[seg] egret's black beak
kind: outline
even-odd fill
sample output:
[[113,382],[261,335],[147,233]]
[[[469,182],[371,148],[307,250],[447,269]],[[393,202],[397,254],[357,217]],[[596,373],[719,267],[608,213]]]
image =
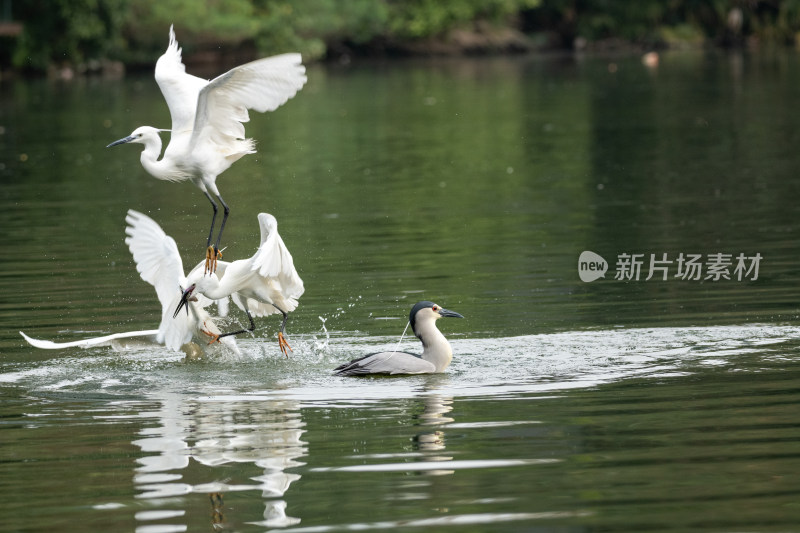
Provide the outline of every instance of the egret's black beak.
[[118,145],[130,142],[134,140],[134,136],[130,136],[123,138],[113,142],[109,144],[106,148],[112,147]]
[[438,312],[442,317],[447,317],[464,318],[462,315],[456,312],[447,309],[441,308],[440,308]]
[[173,315],[173,318],[176,318],[181,309],[185,306],[187,315],[189,314],[188,303],[190,300],[195,301],[191,296],[195,288],[194,284],[182,292],[182,296],[180,302]]

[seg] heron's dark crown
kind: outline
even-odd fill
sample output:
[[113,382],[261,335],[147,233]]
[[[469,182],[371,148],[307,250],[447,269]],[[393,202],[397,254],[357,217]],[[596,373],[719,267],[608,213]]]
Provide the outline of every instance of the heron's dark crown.
[[416,328],[415,330],[416,320],[415,322],[416,314],[421,310],[427,308],[432,308],[435,304],[429,301],[420,301],[412,307],[409,316],[409,322],[416,336]]

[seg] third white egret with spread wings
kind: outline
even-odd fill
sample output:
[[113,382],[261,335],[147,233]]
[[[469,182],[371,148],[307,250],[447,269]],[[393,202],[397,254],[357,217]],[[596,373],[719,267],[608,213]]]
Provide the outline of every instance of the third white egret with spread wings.
[[[174,240],[166,234],[157,223],[145,215],[130,209],[125,219],[128,224],[125,241],[131,252],[141,277],[155,288],[162,307],[162,318],[158,329],[126,332],[67,342],[53,342],[29,337],[25,333],[19,332],[32,346],[44,349],[61,349],[75,347],[87,348],[98,346],[125,344],[138,341],[161,344],[174,351],[183,351],[190,357],[202,350],[192,342],[204,336],[218,338],[220,331],[205,307],[213,302],[201,296],[188,303],[186,314],[178,317],[173,316],[173,309],[181,300],[186,283],[181,258]],[[225,346],[235,354],[240,354],[234,337],[221,339]],[[190,273],[191,277],[203,276],[204,263],[200,262]],[[221,314],[227,313],[227,299],[216,302]]]
[[291,348],[285,338],[285,328],[289,313],[295,310],[298,304],[297,299],[304,293],[304,285],[294,266],[293,259],[277,230],[277,221],[274,216],[261,212],[258,216],[261,233],[261,243],[255,254],[250,258],[231,262],[219,261],[219,272],[221,276],[190,275],[187,281],[188,285],[175,312],[175,316],[198,294],[214,300],[222,299],[230,296],[239,308],[245,312],[250,322],[250,328],[215,336],[217,338],[255,330],[255,326],[252,316],[265,316],[279,312],[284,316],[278,336],[281,351],[288,356],[286,350]]
[[[146,171],[156,178],[171,181],[191,180],[206,196],[212,204],[213,212],[206,253],[206,269],[212,272],[216,271],[216,260],[220,257],[219,244],[230,209],[221,196],[216,185],[217,176],[246,154],[256,153],[254,140],[245,138],[244,122],[249,120],[248,109],[260,112],[273,111],[295,95],[307,81],[300,54],[292,53],[260,59],[234,68],[210,81],[186,73],[174,32],[171,26],[168,50],[156,61],[155,78],[168,105],[172,121],[170,142],[160,160],[162,144],[159,132],[166,131],[147,126],[138,127],[128,136],[111,143],[108,147],[126,143],[139,143],[145,146],[139,158]],[[215,221],[218,210],[214,197],[223,205],[224,214],[216,242],[212,245]]]

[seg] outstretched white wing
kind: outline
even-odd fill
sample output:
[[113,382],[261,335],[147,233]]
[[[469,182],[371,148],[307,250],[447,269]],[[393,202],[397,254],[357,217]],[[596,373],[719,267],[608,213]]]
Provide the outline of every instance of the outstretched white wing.
[[278,282],[284,296],[291,299],[299,298],[304,292],[304,283],[295,269],[292,256],[278,232],[277,227],[277,221],[274,216],[261,212],[258,216],[261,232],[261,244],[252,259],[252,270],[257,271],[261,276],[271,278]]
[[129,210],[126,217],[127,226],[125,231],[127,235],[125,242],[128,246],[142,279],[154,286],[162,307],[172,302],[175,296],[180,294],[185,287],[181,285],[184,281],[183,267],[181,258],[175,241],[153,220],[147,216],[134,210]]
[[189,147],[192,151],[204,137],[215,143],[226,147],[231,145],[232,141],[244,139],[245,133],[243,123],[249,120],[248,108],[261,113],[275,110],[293,96],[303,87],[307,80],[300,54],[291,53],[261,59],[236,67],[212,80],[200,90],[192,136]]
[[25,334],[21,331],[19,332],[28,343],[37,348],[44,349],[60,349],[74,347],[88,348],[98,346],[104,346],[110,344],[113,340],[136,337],[151,337],[154,343],[159,330],[145,330],[141,331],[137,331],[106,335],[104,336],[68,342],[60,342],[60,343],[44,340],[32,338]]
[[162,342],[170,349],[179,350],[182,345],[190,341],[198,325],[197,318],[194,313],[187,314],[183,311],[174,318],[172,316],[180,301],[185,280],[181,258],[174,240],[166,234],[157,223],[145,215],[130,209],[125,219],[128,224],[125,241],[131,252],[142,279],[154,286],[159,300],[162,306],[162,318],[159,328],[158,342]]
[[172,135],[191,131],[195,121],[195,115],[199,93],[208,83],[208,81],[186,73],[181,57],[181,49],[178,45],[172,25],[169,34],[169,44],[164,54],[158,59],[155,69],[155,78],[168,105],[172,121]]

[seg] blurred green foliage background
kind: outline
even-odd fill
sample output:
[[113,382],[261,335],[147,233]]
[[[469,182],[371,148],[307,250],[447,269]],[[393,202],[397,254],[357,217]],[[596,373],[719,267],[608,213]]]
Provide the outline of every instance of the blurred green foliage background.
[[[199,3],[193,0],[0,0],[0,59],[2,67],[35,72],[63,65],[89,65],[93,62],[113,60],[132,66],[150,64],[163,50],[166,28],[173,22],[187,53],[213,49],[254,56],[299,50],[308,61],[347,54],[417,53],[442,49],[408,46],[437,40],[444,43],[460,30],[462,50],[476,50],[463,45],[463,34],[513,30],[516,39],[514,49],[634,46],[649,48],[712,45],[795,45],[800,31],[800,0],[440,0],[211,0]],[[502,39],[488,40],[503,49]]]

